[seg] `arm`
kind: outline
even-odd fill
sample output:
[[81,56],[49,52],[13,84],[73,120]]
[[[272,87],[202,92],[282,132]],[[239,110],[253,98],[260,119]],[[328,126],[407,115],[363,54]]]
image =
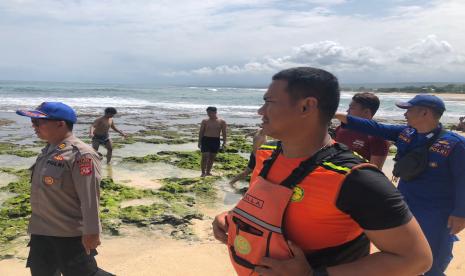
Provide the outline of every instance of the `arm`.
[[332,276],[345,275],[343,276],[384,275],[419,275],[429,270],[432,262],[432,255],[428,244],[415,218],[412,218],[407,224],[390,229],[373,231],[365,231],[367,236],[380,251],[353,262],[328,268],[328,274]]
[[[414,217],[407,224],[391,229],[375,231],[365,231],[366,234],[380,251],[372,254],[353,262],[327,268],[328,275],[333,276],[369,276],[373,275],[382,276],[389,276],[393,275],[404,276],[419,275],[429,270],[432,262],[432,255],[427,241]],[[311,276],[314,272],[308,263],[302,250],[291,242],[289,242],[289,246],[293,253],[294,257],[284,261],[263,257],[259,266],[254,270],[263,276],[284,275],[307,275]]]
[[389,143],[386,141],[378,137],[375,137],[371,136],[370,139],[370,154],[371,152],[370,163],[371,163],[375,165],[381,170],[387,157],[389,149]]
[[237,175],[232,179],[230,180],[229,184],[232,185],[236,182],[247,177],[252,171],[253,170],[247,167],[242,171],[242,172]]
[[204,120],[202,120],[199,132],[198,144],[198,148],[202,148],[201,147],[202,138],[203,138],[206,127],[206,121]]
[[455,201],[454,208],[449,218],[448,223],[448,227],[451,228],[451,233],[456,234],[462,231],[465,227],[465,170],[463,169],[463,165],[465,162],[465,141],[459,141],[451,151],[448,161],[452,178],[453,186],[455,190]]
[[370,163],[376,165],[381,171],[387,157],[386,155],[380,156],[376,156],[372,155],[370,159]]
[[72,177],[75,188],[81,204],[81,210],[83,221],[83,227],[82,232],[83,234],[82,241],[87,253],[89,254],[91,250],[96,248],[100,243],[99,235],[101,231],[101,226],[99,216],[99,185],[101,178],[100,173],[97,167],[100,166],[98,159],[89,154],[85,154],[78,160],[74,161],[72,172]]
[[95,121],[90,127],[89,132],[89,136],[91,139],[94,135],[95,125],[94,127],[95,123]]
[[222,122],[222,129],[221,129],[223,141],[223,147],[227,146],[226,145],[227,139],[227,125],[225,121],[223,119]]
[[111,123],[111,128],[115,131],[119,133],[121,136],[126,137],[127,137],[127,135],[118,129],[116,127],[113,121],[113,119]]
[[399,134],[403,129],[407,128],[407,126],[402,126],[382,124],[375,121],[356,117],[339,113],[335,114],[335,118],[341,121],[343,127],[364,133],[370,135],[384,138],[385,140],[396,141]]

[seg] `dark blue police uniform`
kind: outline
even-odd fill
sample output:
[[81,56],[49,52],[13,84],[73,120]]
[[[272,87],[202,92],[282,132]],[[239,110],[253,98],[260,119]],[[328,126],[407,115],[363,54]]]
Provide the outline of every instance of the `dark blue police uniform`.
[[[465,217],[465,139],[460,135],[447,131],[442,133],[429,149],[428,156],[428,166],[417,178],[407,181],[401,178],[398,187],[421,227],[431,247],[434,259],[432,269],[424,275],[435,276],[442,275],[452,258],[452,252],[453,242],[458,240],[456,236],[451,234],[447,226],[448,216]],[[398,151],[398,157],[402,157],[413,148],[426,144],[428,140],[441,130],[441,126],[429,133],[418,133],[416,129],[406,126],[380,124],[374,121],[351,116],[347,116],[347,123],[344,127],[376,136],[380,136],[387,140],[394,141]]]

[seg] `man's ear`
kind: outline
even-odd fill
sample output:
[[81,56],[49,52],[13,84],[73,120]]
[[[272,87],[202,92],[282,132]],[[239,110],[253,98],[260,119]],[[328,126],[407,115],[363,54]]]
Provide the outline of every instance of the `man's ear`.
[[368,108],[364,108],[363,111],[364,115],[368,118],[372,118],[373,116],[373,115],[370,109]]
[[308,113],[316,109],[318,105],[318,101],[316,98],[312,97],[306,97],[308,98],[303,99],[301,103],[301,112],[304,113]]

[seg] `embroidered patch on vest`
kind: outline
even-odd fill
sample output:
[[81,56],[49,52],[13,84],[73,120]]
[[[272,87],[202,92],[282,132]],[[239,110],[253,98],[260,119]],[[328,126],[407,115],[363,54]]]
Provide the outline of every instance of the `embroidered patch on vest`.
[[446,157],[449,155],[452,150],[452,148],[450,144],[439,143],[442,141],[438,141],[440,142],[437,142],[430,147],[430,151],[433,152],[434,152]]
[[67,146],[65,145],[67,144],[63,143],[59,145],[58,146],[59,149],[63,149]]
[[84,157],[77,161],[77,162],[79,165],[80,170],[80,174],[84,176],[89,175],[91,175],[93,171],[93,163],[91,158],[86,158]]
[[430,161],[429,166],[433,168],[437,168],[438,167],[438,163],[436,162],[431,162]]
[[54,184],[55,182],[54,178],[50,176],[45,176],[43,177],[43,181],[46,185],[50,185],[49,186]]
[[293,194],[291,198],[291,202],[301,202],[304,197],[304,189],[298,186],[296,186],[293,190]]
[[55,160],[59,161],[63,161],[64,160],[63,156],[58,154],[59,155],[56,155],[52,158]]
[[411,139],[408,135],[407,137],[404,133],[401,133],[399,136],[400,139],[407,143],[410,143]]
[[250,253],[251,251],[251,246],[249,242],[248,242],[246,238],[240,235],[237,235],[234,241],[234,247],[237,252],[243,255],[246,255]]

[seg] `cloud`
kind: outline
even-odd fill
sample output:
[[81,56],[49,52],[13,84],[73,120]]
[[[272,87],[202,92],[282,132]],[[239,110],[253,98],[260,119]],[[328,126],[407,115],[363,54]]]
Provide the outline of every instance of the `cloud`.
[[[439,68],[448,67],[452,68],[465,62],[465,54],[455,51],[448,41],[438,39],[436,35],[430,35],[404,48],[399,47],[386,51],[379,50],[372,47],[349,47],[334,41],[323,41],[301,45],[295,48],[290,55],[278,57],[266,57],[258,61],[251,61],[241,65],[222,65],[210,67],[206,66],[191,70],[167,73],[166,76],[187,75],[200,75],[204,76],[219,75],[261,74],[265,73],[270,74],[286,68],[297,66],[307,66],[320,67],[340,73],[347,72],[395,72],[428,71],[433,72]],[[461,71],[465,73],[462,67]]]
[[457,56],[453,53],[452,46],[448,42],[443,40],[439,40],[436,35],[429,35],[428,37],[420,41],[405,49],[398,48],[395,52],[396,57],[397,55],[397,60],[402,63],[407,63],[424,64],[430,61],[435,61],[439,58],[443,58],[451,54],[453,55],[448,58],[454,58]]
[[235,76],[239,79],[249,76],[259,78],[287,67],[305,65],[322,67],[361,79],[372,80],[370,73],[379,72],[379,78],[402,78],[407,69],[419,79],[427,80],[432,74],[440,80],[444,75],[433,71],[441,66],[456,71],[456,79],[462,80],[465,72],[459,65],[464,64],[465,37],[460,35],[463,31],[463,15],[465,11],[465,2],[461,0],[416,0],[376,1],[312,0],[281,1],[277,0],[225,0],[205,1],[183,0],[174,1],[164,0],[107,0],[103,1],[87,0],[1,0],[0,5],[0,75],[2,79],[73,81],[100,82],[177,82],[176,76],[192,77],[188,80],[196,84],[197,77],[207,79],[213,76]]

